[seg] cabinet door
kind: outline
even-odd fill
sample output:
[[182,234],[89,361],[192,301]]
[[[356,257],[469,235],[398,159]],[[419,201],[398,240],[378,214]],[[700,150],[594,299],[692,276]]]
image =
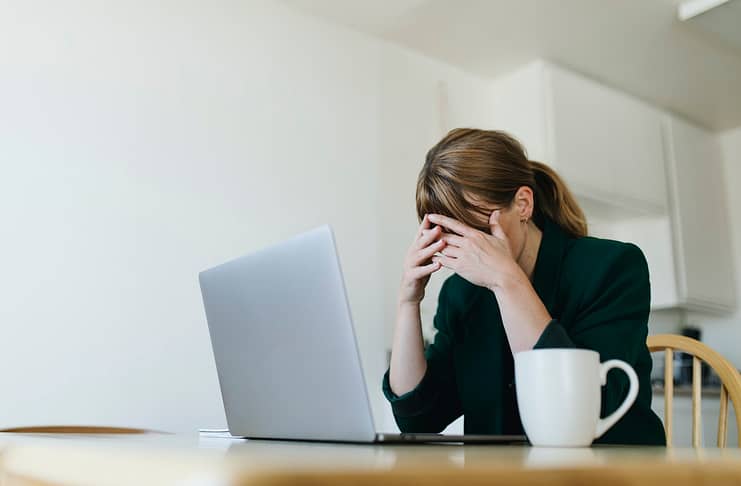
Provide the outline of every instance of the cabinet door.
[[725,310],[735,308],[735,293],[726,198],[721,154],[717,139],[708,132],[681,119],[667,116],[664,125],[667,150],[667,162],[676,265],[680,298],[691,307]]
[[550,65],[545,70],[550,142],[556,167],[579,194],[651,213],[662,213],[667,206],[664,160],[661,132],[661,115],[658,110],[636,99],[595,82]]
[[636,244],[644,252],[649,268],[651,291],[651,310],[658,310],[676,307],[679,303],[672,246],[672,237],[670,221],[668,215],[660,216],[647,216],[610,221],[589,219],[590,223],[590,234],[597,237],[632,243]]
[[491,84],[492,108],[490,128],[502,130],[516,137],[524,146],[531,160],[535,160],[548,164],[552,164],[550,149],[547,145],[545,115],[544,63],[540,61],[534,61],[508,74],[495,79]]

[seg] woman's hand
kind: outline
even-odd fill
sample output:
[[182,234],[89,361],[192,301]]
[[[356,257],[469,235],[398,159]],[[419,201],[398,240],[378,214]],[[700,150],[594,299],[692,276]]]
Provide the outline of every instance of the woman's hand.
[[492,235],[482,232],[454,219],[440,215],[429,215],[429,221],[457,234],[445,233],[442,238],[446,244],[441,256],[433,257],[433,262],[439,262],[473,284],[488,288],[492,291],[508,278],[522,273],[512,255],[507,236],[498,223],[499,211],[495,211]]
[[446,234],[442,236],[446,244],[441,256],[437,256],[433,259],[472,283],[490,289],[496,297],[512,353],[532,349],[551,320],[551,316],[525,274],[514,259],[506,236],[499,223],[499,212],[494,214],[492,235],[484,233],[453,219],[438,215],[430,215],[428,220],[458,234]]
[[426,214],[420,225],[414,241],[408,251],[404,261],[402,279],[399,297],[400,304],[412,303],[419,304],[424,297],[425,289],[431,274],[439,270],[442,266],[440,262],[433,262],[432,257],[445,248],[446,244],[441,238],[443,232],[439,226],[432,227]]

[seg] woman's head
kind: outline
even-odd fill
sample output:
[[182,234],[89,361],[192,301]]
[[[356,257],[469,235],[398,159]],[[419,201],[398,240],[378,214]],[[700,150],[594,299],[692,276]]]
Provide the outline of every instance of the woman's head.
[[523,147],[517,140],[504,132],[459,128],[451,131],[428,152],[417,182],[416,203],[420,219],[426,214],[436,213],[452,217],[482,231],[490,232],[494,210],[500,209],[500,224],[510,239],[518,240],[518,228],[525,230],[528,222],[534,217],[538,218],[545,216],[551,219],[572,237],[586,236],[587,228],[585,216],[575,199],[562,180],[552,169],[541,163],[529,160]]

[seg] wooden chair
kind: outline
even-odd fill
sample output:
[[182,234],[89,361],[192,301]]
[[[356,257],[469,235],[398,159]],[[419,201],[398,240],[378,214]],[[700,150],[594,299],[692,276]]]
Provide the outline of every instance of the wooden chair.
[[0,433],[20,433],[43,434],[104,434],[108,435],[131,434],[136,434],[159,433],[157,432],[144,429],[121,427],[95,426],[79,425],[43,425],[41,426],[30,426],[7,428],[0,429]]
[[717,374],[721,381],[720,408],[717,443],[717,447],[726,447],[727,432],[728,402],[729,396],[732,403],[737,420],[737,432],[741,441],[741,421],[739,415],[741,408],[741,375],[724,357],[706,345],[692,338],[677,335],[662,334],[647,337],[647,345],[650,352],[665,351],[664,391],[665,397],[665,411],[664,422],[667,445],[671,447],[672,437],[673,368],[673,352],[677,351],[689,354],[693,356],[692,375],[692,414],[693,418],[692,439],[692,447],[701,447],[701,362],[707,363]]

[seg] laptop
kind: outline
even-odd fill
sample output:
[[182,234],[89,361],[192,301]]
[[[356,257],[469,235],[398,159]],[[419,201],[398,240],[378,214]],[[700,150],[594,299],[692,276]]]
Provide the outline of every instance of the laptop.
[[333,232],[329,226],[322,226],[252,254],[240,257],[200,273],[199,280],[230,435],[243,438],[365,443],[388,442],[447,442],[516,443],[526,441],[524,436],[416,434],[389,434],[376,432]]

